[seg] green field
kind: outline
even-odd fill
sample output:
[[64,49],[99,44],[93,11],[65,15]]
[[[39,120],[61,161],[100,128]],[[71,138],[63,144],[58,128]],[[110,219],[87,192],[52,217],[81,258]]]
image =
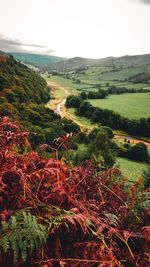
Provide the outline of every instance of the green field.
[[143,88],[150,87],[150,84],[142,83],[138,83],[134,84],[131,82],[127,82],[129,81],[125,80],[134,75],[136,75],[145,71],[149,71],[150,70],[150,66],[148,65],[136,65],[138,66],[128,67],[124,67],[115,71],[114,72],[112,67],[98,67],[92,66],[83,72],[81,72],[78,74],[72,75],[72,77],[76,77],[80,79],[82,83],[89,84],[102,84],[100,85],[104,88],[105,88],[109,87],[105,84],[109,83],[109,86],[114,85],[120,87],[134,88],[137,89]]
[[58,84],[64,87],[70,91],[71,93],[75,93],[75,94],[79,93],[78,91],[86,90],[90,89],[88,88],[92,86],[84,84],[83,83],[79,84],[77,84],[70,79],[67,79],[60,76],[50,76],[52,77],[48,80],[51,82],[57,83]]
[[128,118],[135,119],[142,118],[142,117],[146,118],[150,117],[150,93],[136,93],[132,94],[128,93],[127,94],[115,95],[111,95],[106,99],[96,99],[88,101],[93,105],[93,106],[98,107],[105,109],[113,110],[113,111],[117,112],[121,115]]
[[116,166],[120,168],[121,170],[123,175],[129,179],[129,181],[133,181],[138,180],[141,176],[145,168],[146,169],[148,166],[148,164],[134,161],[128,160],[130,159],[122,158],[117,158]]
[[[114,71],[113,67],[109,67],[91,66],[89,67],[83,71],[75,72],[77,71],[68,71],[64,73],[63,72],[64,77],[62,76],[57,76],[51,75],[50,81],[60,84],[60,85],[68,88],[71,92],[76,94],[77,92],[85,90],[86,91],[95,91],[99,90],[96,87],[97,84],[101,85],[101,88],[106,89],[110,86],[114,85],[118,87],[125,87],[129,89],[132,88],[136,89],[149,88],[150,90],[150,83],[133,83],[128,81],[127,79],[132,76],[141,73],[145,71],[150,71],[150,66],[148,65],[136,65],[138,66],[128,67],[118,68],[118,69]],[[80,79],[80,84],[74,83],[76,82],[72,80],[77,80],[75,79]],[[65,78],[65,77],[66,74],[69,77]]]

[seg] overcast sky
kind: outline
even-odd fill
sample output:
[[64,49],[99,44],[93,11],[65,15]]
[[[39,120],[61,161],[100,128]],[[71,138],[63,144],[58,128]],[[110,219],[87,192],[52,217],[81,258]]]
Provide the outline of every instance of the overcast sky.
[[57,55],[57,56],[70,57],[79,56],[93,58],[99,58],[109,56],[117,56],[150,53],[150,0],[0,0],[0,49],[7,51],[27,51],[39,53]]

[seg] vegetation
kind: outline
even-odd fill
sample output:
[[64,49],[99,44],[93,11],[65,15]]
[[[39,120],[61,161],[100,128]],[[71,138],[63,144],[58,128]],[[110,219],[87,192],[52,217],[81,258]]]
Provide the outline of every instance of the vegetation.
[[138,177],[143,177],[143,174],[144,170],[148,168],[148,164],[146,163],[141,162],[128,159],[129,158],[118,157],[116,161],[116,166],[120,169],[122,173],[128,180],[128,181],[132,183],[138,180],[140,178]]
[[117,72],[123,69],[122,68],[122,67],[126,67],[126,69],[129,69],[126,71],[131,73],[131,71],[135,74],[135,70],[132,71],[132,68],[137,68],[138,73],[141,72],[141,66],[146,66],[150,65],[150,54],[145,54],[147,55],[128,56],[118,57],[120,58],[113,57],[109,57],[98,59],[92,59],[77,57],[66,60],[52,65],[51,67],[47,68],[47,70],[54,70],[60,71],[77,70],[77,72],[82,71],[87,71],[85,70],[89,67],[97,67],[101,68],[102,67],[111,68],[109,67],[113,68],[113,72]]
[[150,187],[150,166],[148,167],[144,170],[142,176],[143,174],[144,182],[144,186],[146,189]]
[[113,129],[118,129],[125,130],[126,132],[134,135],[145,136],[149,137],[150,127],[150,118],[146,119],[142,118],[138,120],[131,120],[127,118],[123,117],[118,113],[113,112],[115,111],[94,107],[88,102],[83,100],[79,101],[81,98],[78,96],[71,96],[71,95],[67,98],[66,103],[66,107],[76,107],[77,109],[77,113],[79,116],[83,116],[89,118],[93,121],[97,123],[101,123],[103,125],[111,127]]
[[[80,65],[80,60],[75,61],[76,63],[74,64],[74,60],[69,60],[64,61],[61,68],[61,62],[58,64],[52,65],[50,70],[48,72],[52,80],[70,88],[74,88],[81,91],[88,90],[88,87],[92,91],[97,91],[100,87],[107,90],[109,88],[114,87],[119,88],[119,91],[126,88],[126,92],[130,92],[130,88],[132,92],[144,89],[148,89],[149,91],[150,85],[149,79],[150,71],[150,61],[148,64],[145,57],[145,62],[137,64],[118,64],[120,65],[112,64],[96,64],[95,60],[92,65],[87,63]],[[69,63],[70,68],[65,68],[65,65]],[[75,82],[78,81],[78,83]]]
[[150,97],[150,93],[139,93],[131,94],[127,93],[129,94],[114,95],[110,95],[106,98],[108,99],[100,100],[90,100],[90,102],[93,106],[98,107],[104,109],[108,109],[118,113],[121,115],[130,119],[140,119],[141,117],[146,118],[150,117],[150,111],[149,107]]
[[83,133],[80,133],[78,141],[79,143],[84,144],[83,149],[79,148],[73,155],[72,161],[74,165],[82,165],[85,160],[89,160],[92,159],[94,163],[99,165],[99,169],[104,168],[108,169],[114,165],[117,153],[117,147],[113,140],[113,134],[112,130],[108,127],[98,127],[100,128],[95,128],[87,135]]
[[148,153],[148,149],[146,145],[142,142],[140,142],[134,145],[131,145],[127,143],[124,144],[123,149],[119,149],[119,156],[121,156],[132,159],[133,160],[144,162],[149,162],[150,160],[149,154]]
[[64,60],[64,58],[53,56],[42,55],[34,54],[23,53],[11,52],[11,56],[12,54],[16,59],[21,61],[27,64],[30,64],[35,66],[38,67],[46,68],[47,67],[53,63],[59,62],[63,60]]
[[[0,195],[1,206],[0,211],[0,264],[5,267],[10,266],[58,266],[80,266],[84,267],[113,266],[146,266],[149,262],[149,239],[148,212],[149,190],[144,191],[141,180],[129,187],[126,181],[122,179],[120,171],[116,168],[112,168],[106,171],[100,171],[94,166],[92,161],[84,162],[83,166],[71,167],[62,164],[57,158],[58,150],[62,147],[68,150],[70,136],[65,136],[58,139],[54,150],[50,147],[56,157],[44,159],[35,152],[31,151],[27,137],[27,133],[22,131],[17,122],[12,123],[6,116],[0,120],[0,145],[1,149],[0,154],[1,167],[0,172],[0,182],[1,186]],[[48,146],[41,146],[42,151]]]
[[74,122],[74,127],[72,127],[73,123],[71,121],[70,130],[69,129],[69,121],[65,120],[61,120],[59,115],[55,114],[55,113],[44,105],[49,101],[50,97],[50,93],[45,80],[32,70],[27,67],[19,62],[18,62],[11,56],[6,58],[6,61],[1,61],[0,64],[0,116],[8,116],[12,118],[20,121],[24,129],[29,129],[31,133],[29,138],[35,148],[39,143],[50,143],[61,134],[63,135],[68,131],[73,131],[73,128],[77,133],[80,129]]
[[[113,139],[114,135],[111,127],[123,129],[129,132],[149,136],[150,126],[149,119],[130,120],[112,111],[94,107],[85,100],[95,98],[104,98],[111,93],[119,94],[124,93],[127,88],[113,87],[107,80],[105,87],[95,80],[95,72],[99,69],[102,75],[121,72],[126,67],[120,66],[109,66],[110,62],[114,62],[115,58],[109,58],[105,61],[106,67],[94,66],[89,70],[88,66],[81,66],[73,71],[60,73],[53,69],[57,78],[67,84],[74,85],[71,91],[77,94],[77,89],[81,89],[79,95],[69,95],[66,102],[67,107],[73,107],[79,116],[83,116],[100,126],[85,132],[81,132],[79,126],[72,121],[61,117],[48,108],[50,96],[50,91],[44,79],[21,63],[4,54],[0,58],[0,177],[0,266],[22,267],[26,266],[55,267],[95,267],[114,266],[123,267],[128,266],[143,267],[149,265],[149,227],[148,223],[150,194],[149,190],[149,156],[147,146],[141,142],[134,145],[127,142],[121,145]],[[134,162],[136,170],[141,166],[140,172],[126,179],[119,169],[114,167],[118,153],[122,156],[139,161],[140,163]],[[94,84],[87,83],[89,71],[93,77]],[[119,162],[124,161],[129,169],[130,160],[120,158]],[[66,89],[62,91],[66,97],[69,93]],[[78,62],[80,58],[74,58],[74,65]],[[136,178],[143,173],[143,178]],[[110,88],[116,91],[107,92]],[[144,166],[148,168],[143,172]],[[94,74],[90,70],[94,68]]]

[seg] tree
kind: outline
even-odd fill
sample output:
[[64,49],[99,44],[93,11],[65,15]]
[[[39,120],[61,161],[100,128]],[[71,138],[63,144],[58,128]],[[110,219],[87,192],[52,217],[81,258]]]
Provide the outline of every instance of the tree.
[[87,93],[85,92],[81,92],[80,95],[82,99],[86,100],[87,98]]
[[[97,133],[95,138],[91,143],[88,150],[90,155],[92,156],[92,155],[98,159],[100,156],[104,159],[104,163],[106,167],[112,167],[115,162],[116,152],[116,147],[115,145],[109,137],[108,138],[107,131],[102,127]],[[96,133],[96,130],[95,131]]]
[[149,160],[148,150],[146,145],[144,143],[140,142],[138,143],[129,150],[129,157],[135,160],[148,162]]

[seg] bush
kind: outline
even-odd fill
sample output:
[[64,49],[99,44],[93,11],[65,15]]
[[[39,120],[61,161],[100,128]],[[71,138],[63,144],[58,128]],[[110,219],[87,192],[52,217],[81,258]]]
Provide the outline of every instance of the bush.
[[149,160],[149,158],[147,146],[144,143],[140,142],[135,145],[136,146],[131,147],[129,151],[128,152],[129,159],[130,158],[134,160],[146,162],[150,161]]
[[150,188],[150,167],[147,167],[147,169],[145,169],[142,175],[144,179],[144,187],[145,189]]
[[[82,166],[70,167],[58,160],[58,156],[59,148],[64,147],[68,151],[69,141],[68,136],[60,137],[55,141],[55,147],[44,145],[39,148],[43,151],[47,148],[51,149],[53,154],[53,158],[43,159],[37,152],[31,151],[27,152],[27,148],[30,148],[26,132],[22,132],[18,122],[12,123],[7,117],[0,119],[0,167],[0,250],[0,266],[6,267],[9,266],[32,266],[42,267],[49,266],[53,267],[58,266],[69,266],[73,267],[78,266],[86,267],[111,266],[148,266],[149,240],[149,228],[146,221],[148,210],[147,206],[148,198],[148,192],[144,191],[140,182],[133,185],[127,188],[125,179],[122,179],[120,171],[116,168],[112,168],[107,171],[99,172],[94,168],[92,161],[85,161]],[[99,143],[101,142],[98,134]]]

